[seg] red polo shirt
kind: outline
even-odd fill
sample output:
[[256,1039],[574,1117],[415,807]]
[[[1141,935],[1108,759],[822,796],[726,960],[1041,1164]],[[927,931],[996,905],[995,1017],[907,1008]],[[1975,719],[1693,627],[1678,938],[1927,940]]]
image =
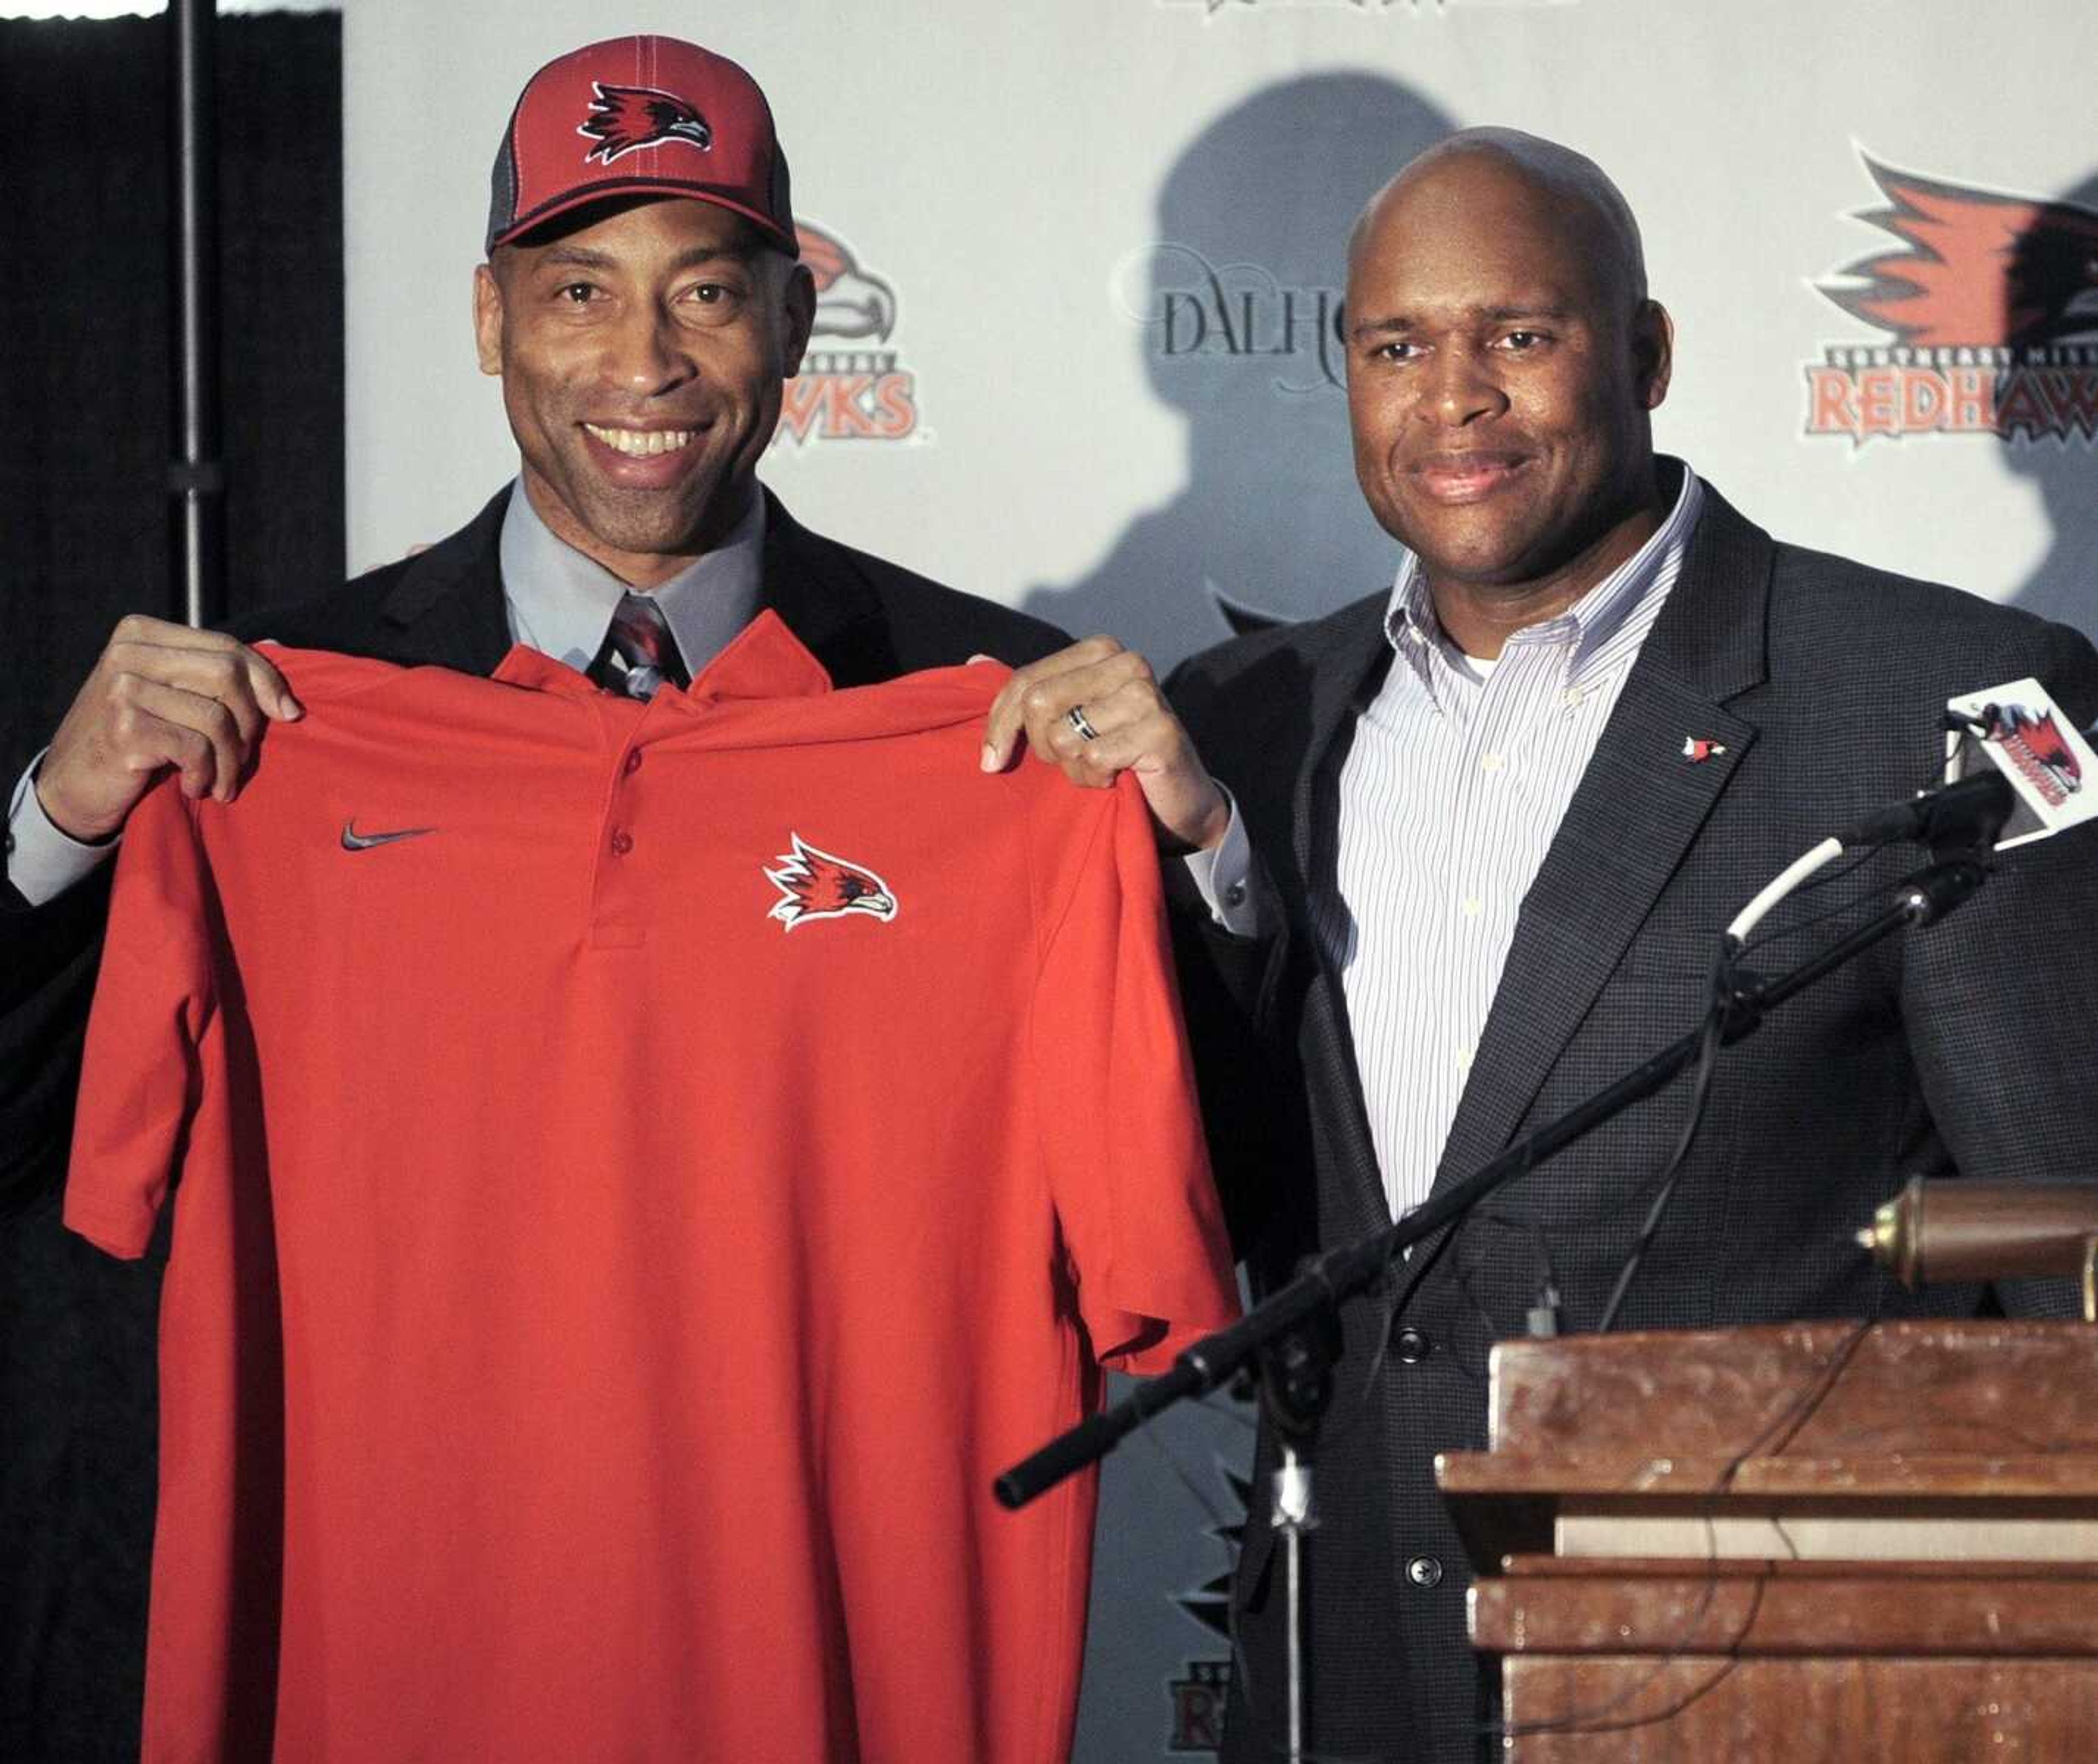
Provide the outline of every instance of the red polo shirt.
[[278,657],[308,715],[270,731],[252,783],[230,808],[153,792],[127,831],[90,1037],[65,1218],[115,1254],[138,1255],[178,1175],[162,1326],[162,1458],[147,1672],[147,1757],[330,1759],[1050,1761],[1068,1752],[1082,1640],[1095,1490],[1080,1480],[1017,1516],[994,1507],[991,1475],[1096,1406],[1101,1361],[1151,1371],[1236,1308],[1171,982],[1150,829],[1134,788],[1080,792],[1041,765],[985,779],[975,757],[999,669],[952,669],[844,692],[767,613],[692,685],[634,703],[521,647],[492,680],[298,651]]

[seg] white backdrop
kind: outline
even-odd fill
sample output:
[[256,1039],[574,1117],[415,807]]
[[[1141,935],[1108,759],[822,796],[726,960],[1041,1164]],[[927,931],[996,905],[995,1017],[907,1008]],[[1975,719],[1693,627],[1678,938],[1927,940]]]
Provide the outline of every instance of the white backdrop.
[[[769,91],[791,160],[799,217],[836,240],[884,309],[872,335],[823,336],[766,476],[804,520],[826,532],[1078,630],[1111,628],[1167,662],[1223,634],[1214,592],[1290,615],[1325,610],[1388,582],[1393,550],[1361,510],[1321,344],[1353,213],[1407,154],[1452,126],[1503,122],[1569,142],[1614,173],[1644,222],[1653,287],[1677,320],[1676,380],[1658,430],[1747,513],[1785,536],[2097,627],[2098,135],[2087,124],[2098,14],[2083,0],[736,0],[608,8],[571,0],[350,0],[345,4],[349,555],[361,568],[453,529],[515,468],[496,388],[474,371],[467,315],[490,159],[519,85],[542,61],[597,36],[648,29],[694,37],[745,63]],[[1177,1604],[1227,1564],[1227,1547],[1157,1457],[1135,1448],[1110,1476],[1079,1756],[1095,1764],[1200,1749],[1220,1643]],[[1231,1506],[1215,1455],[1238,1456],[1238,1429],[1218,1421],[1174,1435],[1202,1492]],[[1898,280],[1845,274],[1876,257]]]

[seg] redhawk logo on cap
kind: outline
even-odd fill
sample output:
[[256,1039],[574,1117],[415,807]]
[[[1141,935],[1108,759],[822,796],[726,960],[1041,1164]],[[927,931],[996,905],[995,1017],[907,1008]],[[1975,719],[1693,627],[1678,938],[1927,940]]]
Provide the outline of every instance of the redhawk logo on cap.
[[594,81],[590,114],[576,131],[600,143],[585,155],[586,163],[594,159],[608,165],[624,154],[661,141],[680,141],[705,151],[711,147],[713,133],[705,119],[692,105],[676,95],[648,88],[612,86]]

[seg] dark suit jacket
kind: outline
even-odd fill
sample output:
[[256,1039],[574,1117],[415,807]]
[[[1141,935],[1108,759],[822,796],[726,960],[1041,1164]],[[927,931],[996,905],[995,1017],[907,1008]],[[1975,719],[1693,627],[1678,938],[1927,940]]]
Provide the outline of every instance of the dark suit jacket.
[[[1045,622],[956,591],[806,530],[769,494],[761,584],[762,603],[775,610],[842,688],[873,683],[924,668],[959,664],[980,652],[1016,665],[1049,653],[1068,640]],[[42,909],[30,911],[11,887],[0,896],[0,1215],[20,1206],[62,1180],[85,1022],[107,910],[108,867]],[[239,635],[475,673],[491,673],[509,649],[498,543],[510,490],[495,495],[469,525],[419,555],[369,572],[324,597],[271,608],[241,621]]]
[[[2098,713],[2098,654],[2074,632],[1969,597],[1775,542],[1708,489],[1691,551],[1532,886],[1446,1150],[1439,1187],[1602,1088],[1697,1022],[1720,929],[1765,880],[1832,831],[1932,781],[1943,764],[1940,717],[1947,698],[2034,674],[2084,724]],[[2086,827],[2004,856],[1985,892],[1942,925],[1905,933],[1788,1004],[1718,1064],[1705,1126],[1621,1327],[1718,1326],[1783,1319],[1973,1311],[1986,1296],[1971,1287],[1909,1294],[1877,1279],[1850,1235],[1911,1173],[2066,1178],[2098,1169],[2098,1094],[2087,1060],[2098,969],[2098,829]],[[1345,1307],[1345,1358],[1318,1460],[1321,1527],[1310,1535],[1311,1744],[1320,1754],[1436,1763],[1495,1755],[1476,1727],[1495,1713],[1464,1639],[1464,1555],[1433,1487],[1437,1450],[1484,1446],[1486,1354],[1494,1339],[1521,1333],[1548,1254],[1569,1330],[1593,1325],[1684,1117],[1680,1084],[1581,1142],[1497,1197],[1492,1213],[1420,1248],[1385,1292]],[[1187,664],[1170,687],[1205,759],[1236,794],[1257,853],[1288,910],[1282,937],[1256,951],[1201,929],[1183,940],[1186,987],[1220,1176],[1262,1282],[1285,1275],[1295,1254],[1356,1238],[1388,1222],[1338,976],[1308,932],[1306,897],[1334,875],[1336,779],[1356,720],[1390,660],[1381,594],[1316,622],[1246,637]],[[1226,1756],[1266,1758],[1280,1730],[1279,1576],[1271,1571],[1264,1441],[1238,1584],[1244,1647]],[[1796,897],[1776,929],[1902,874],[1916,855],[1890,852],[1825,894]],[[1837,934],[1834,924],[1802,931],[1758,964],[1778,972]],[[1724,755],[1686,761],[1686,735],[1724,743]],[[2065,1305],[2060,1290],[2012,1292],[2015,1306]]]

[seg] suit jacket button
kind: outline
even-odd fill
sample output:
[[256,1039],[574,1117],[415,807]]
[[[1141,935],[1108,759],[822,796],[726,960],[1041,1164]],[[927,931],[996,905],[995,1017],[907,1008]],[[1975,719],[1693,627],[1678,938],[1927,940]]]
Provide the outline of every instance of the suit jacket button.
[[1432,1345],[1427,1334],[1415,1327],[1408,1325],[1398,1330],[1394,1337],[1394,1353],[1401,1362],[1409,1365],[1418,1364],[1429,1356]]
[[1439,1585],[1443,1575],[1442,1565],[1437,1559],[1425,1556],[1417,1556],[1407,1559],[1405,1571],[1408,1580],[1414,1586],[1424,1590],[1432,1589]]

